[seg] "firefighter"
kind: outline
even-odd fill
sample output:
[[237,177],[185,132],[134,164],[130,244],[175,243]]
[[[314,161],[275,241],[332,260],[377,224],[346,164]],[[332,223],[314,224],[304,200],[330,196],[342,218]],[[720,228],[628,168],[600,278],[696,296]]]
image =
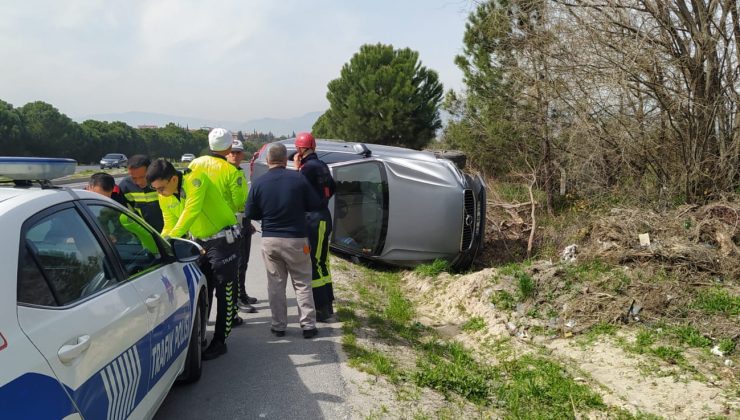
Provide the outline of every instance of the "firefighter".
[[156,159],[148,168],[146,178],[159,195],[158,199],[164,220],[164,227],[161,234],[166,237],[183,237],[188,233],[206,250],[201,265],[208,280],[209,294],[215,291],[218,302],[216,323],[213,339],[202,356],[203,360],[214,359],[227,352],[226,339],[230,333],[234,317],[233,291],[238,261],[238,243],[240,232],[234,213],[221,198],[221,193],[204,172],[194,172],[188,169],[182,172],[177,172],[172,164],[163,159]]
[[328,202],[335,192],[335,183],[327,165],[319,159],[316,153],[316,142],[312,134],[308,132],[302,132],[297,135],[295,141],[296,153],[293,158],[295,166],[308,181],[321,199],[321,206],[319,210],[306,213],[306,221],[311,251],[312,271],[312,284],[314,300],[317,313],[317,322],[327,322],[334,312],[333,308],[334,294],[328,259],[329,240],[332,230],[332,221],[328,206]]

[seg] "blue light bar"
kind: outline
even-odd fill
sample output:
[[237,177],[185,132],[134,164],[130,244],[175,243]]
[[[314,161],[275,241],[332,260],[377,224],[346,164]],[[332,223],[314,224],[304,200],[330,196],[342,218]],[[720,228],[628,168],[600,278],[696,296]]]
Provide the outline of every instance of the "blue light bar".
[[5,177],[14,180],[50,180],[70,175],[75,173],[77,163],[74,159],[58,158],[18,157],[0,157],[0,177]]

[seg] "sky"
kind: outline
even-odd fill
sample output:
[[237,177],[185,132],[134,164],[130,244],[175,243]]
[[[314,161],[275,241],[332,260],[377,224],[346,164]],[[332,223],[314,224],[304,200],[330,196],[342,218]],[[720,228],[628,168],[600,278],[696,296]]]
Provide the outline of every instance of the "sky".
[[0,98],[16,107],[38,100],[49,103],[70,117],[134,111],[238,121],[267,117],[290,118],[327,109],[326,91],[328,82],[339,77],[341,68],[363,44],[389,44],[398,49],[407,47],[418,52],[423,65],[438,72],[445,90],[462,88],[462,73],[454,64],[454,57],[462,52],[464,30],[468,15],[473,8],[472,0],[52,0],[0,0]]

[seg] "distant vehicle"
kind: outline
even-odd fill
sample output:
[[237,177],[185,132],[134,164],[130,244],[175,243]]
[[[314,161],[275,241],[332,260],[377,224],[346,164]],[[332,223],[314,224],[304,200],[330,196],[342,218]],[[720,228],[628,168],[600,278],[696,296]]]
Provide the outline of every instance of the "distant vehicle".
[[128,161],[126,155],[118,153],[109,153],[103,157],[100,161],[100,169],[113,168],[118,168],[127,166]]
[[198,244],[184,239],[164,239],[132,212],[110,199],[89,191],[56,187],[50,180],[74,173],[77,163],[70,159],[0,157],[0,176],[8,180],[0,184],[0,223],[3,227],[4,240],[0,244],[0,264],[6,272],[0,281],[0,418],[69,419],[131,419],[152,418],[175,381],[193,382],[200,378],[202,369],[201,350],[205,339],[208,302],[205,279],[196,262],[202,249]]
[[181,156],[181,161],[182,163],[189,162],[193,161],[195,159],[195,155],[190,153],[186,153]]
[[[451,161],[429,152],[389,146],[339,141],[317,140],[317,154],[330,168],[337,185],[335,195],[328,204],[333,217],[333,230],[330,240],[331,249],[347,254],[396,265],[411,266],[439,259],[447,260],[455,270],[465,270],[471,265],[482,245],[485,225],[486,199],[485,185],[480,177],[464,173]],[[267,171],[265,145],[254,156],[250,163],[252,183]],[[279,141],[287,146],[289,154],[295,153],[294,139]]]

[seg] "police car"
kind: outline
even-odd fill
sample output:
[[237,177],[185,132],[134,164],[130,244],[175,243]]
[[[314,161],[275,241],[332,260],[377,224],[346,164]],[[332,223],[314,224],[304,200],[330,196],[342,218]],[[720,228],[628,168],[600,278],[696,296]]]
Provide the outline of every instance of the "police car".
[[56,187],[48,180],[74,173],[76,162],[70,159],[0,157],[0,222],[2,237],[0,244],[0,265],[4,272],[0,280],[0,419],[115,419],[152,417],[175,381],[195,382],[201,375],[201,345],[204,341],[207,304],[205,279],[196,264],[201,248],[195,243],[179,239],[165,240],[138,217],[106,197],[87,191]]

